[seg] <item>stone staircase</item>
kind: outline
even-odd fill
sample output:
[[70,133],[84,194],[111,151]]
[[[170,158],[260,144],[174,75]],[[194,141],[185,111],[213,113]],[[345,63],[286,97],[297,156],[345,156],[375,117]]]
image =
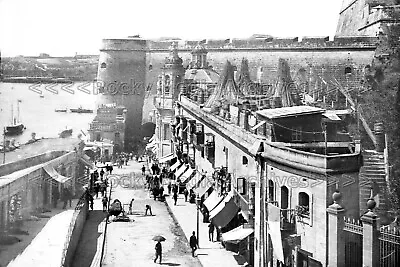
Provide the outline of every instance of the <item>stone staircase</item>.
[[379,215],[383,216],[385,212],[388,208],[388,199],[386,177],[386,173],[383,153],[371,150],[367,150],[363,152],[363,165],[360,170],[359,176],[360,210],[361,214],[360,215],[364,214],[367,210],[366,204],[371,195],[371,191],[374,180],[379,187],[379,206],[375,207],[375,212]]

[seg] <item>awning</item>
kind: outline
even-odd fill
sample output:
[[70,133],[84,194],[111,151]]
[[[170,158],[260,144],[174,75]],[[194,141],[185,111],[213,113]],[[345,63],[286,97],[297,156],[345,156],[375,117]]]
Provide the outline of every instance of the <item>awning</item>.
[[336,113],[327,111],[321,115],[323,115],[323,116],[327,118],[331,121],[336,122],[340,122],[341,120],[337,115]]
[[179,167],[175,173],[175,176],[177,180],[182,174],[183,174],[187,167],[184,163],[183,165]]
[[194,189],[195,193],[199,195],[199,197],[202,197],[214,183],[214,181],[212,177],[206,177],[206,178],[202,180],[198,187]]
[[181,163],[179,160],[171,166],[170,171],[172,172],[181,165]]
[[213,210],[223,199],[223,197],[218,195],[216,191],[213,191],[204,202],[203,204],[206,206],[209,212]]
[[79,157],[79,161],[80,160],[85,164],[91,168],[95,167],[93,166],[95,165],[91,162],[90,161],[86,155],[81,156],[83,157]]
[[[189,179],[195,170],[196,169],[193,169],[189,167],[181,176],[181,182],[184,183]],[[177,178],[179,178],[178,176]]]
[[64,183],[71,179],[72,178],[63,176],[56,172],[56,170],[51,166],[47,165],[43,167],[43,168],[50,177],[57,181],[61,183]]
[[230,192],[210,213],[210,217],[211,221],[215,226],[219,227],[223,227],[225,226],[232,220],[239,210],[239,208],[235,203],[232,192]]
[[186,185],[187,190],[188,190],[192,189],[198,185],[198,184],[204,177],[200,172],[196,172],[196,173],[192,179],[190,179],[190,180]]
[[254,155],[255,155],[260,152],[263,152],[264,150],[264,145],[262,141],[257,140],[249,149],[249,152]]
[[222,234],[222,241],[226,242],[237,243],[244,239],[254,232],[254,229],[250,228],[244,228],[244,226],[242,225],[227,232]]
[[156,137],[155,133],[149,140],[149,142],[153,142],[156,138]]
[[163,163],[173,159],[175,156],[175,155],[171,153],[172,154],[169,154],[159,159],[159,163]]

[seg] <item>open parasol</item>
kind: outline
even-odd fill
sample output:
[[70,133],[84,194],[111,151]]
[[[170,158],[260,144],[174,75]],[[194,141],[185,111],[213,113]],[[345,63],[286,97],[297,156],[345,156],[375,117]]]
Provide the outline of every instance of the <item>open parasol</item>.
[[156,241],[160,241],[161,242],[166,240],[163,236],[159,235],[155,236],[154,236],[152,240]]

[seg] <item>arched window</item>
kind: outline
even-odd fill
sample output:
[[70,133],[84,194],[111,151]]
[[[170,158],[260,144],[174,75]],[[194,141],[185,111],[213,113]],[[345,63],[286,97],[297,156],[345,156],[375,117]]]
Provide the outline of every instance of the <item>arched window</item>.
[[346,67],[345,70],[345,72],[343,73],[347,74],[351,74],[352,72],[352,68],[350,67]]
[[300,192],[299,195],[298,209],[298,213],[300,216],[309,217],[310,213],[310,199],[308,194],[304,192]]
[[170,76],[168,75],[165,76],[165,81],[164,94],[169,94],[170,92],[170,82],[171,84]]
[[152,64],[149,64],[148,69],[150,72],[153,68]]
[[248,160],[246,156],[243,156],[242,159],[242,163],[243,165],[247,165],[248,164]]
[[105,62],[101,63],[101,67],[100,65],[101,68],[106,68],[106,63]]
[[269,191],[268,193],[269,201],[274,201],[275,197],[274,199],[274,182],[270,180],[269,180],[268,184],[269,188],[268,187]]

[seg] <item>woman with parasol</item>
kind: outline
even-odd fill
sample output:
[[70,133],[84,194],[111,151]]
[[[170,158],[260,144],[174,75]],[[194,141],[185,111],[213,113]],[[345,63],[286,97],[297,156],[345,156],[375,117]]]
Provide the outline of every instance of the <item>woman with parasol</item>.
[[162,256],[162,247],[161,242],[167,240],[162,236],[159,235],[152,238],[154,239],[152,240],[157,241],[157,242],[155,246],[155,256],[154,263],[156,263],[156,261],[158,258],[159,256],[159,264],[161,264]]

